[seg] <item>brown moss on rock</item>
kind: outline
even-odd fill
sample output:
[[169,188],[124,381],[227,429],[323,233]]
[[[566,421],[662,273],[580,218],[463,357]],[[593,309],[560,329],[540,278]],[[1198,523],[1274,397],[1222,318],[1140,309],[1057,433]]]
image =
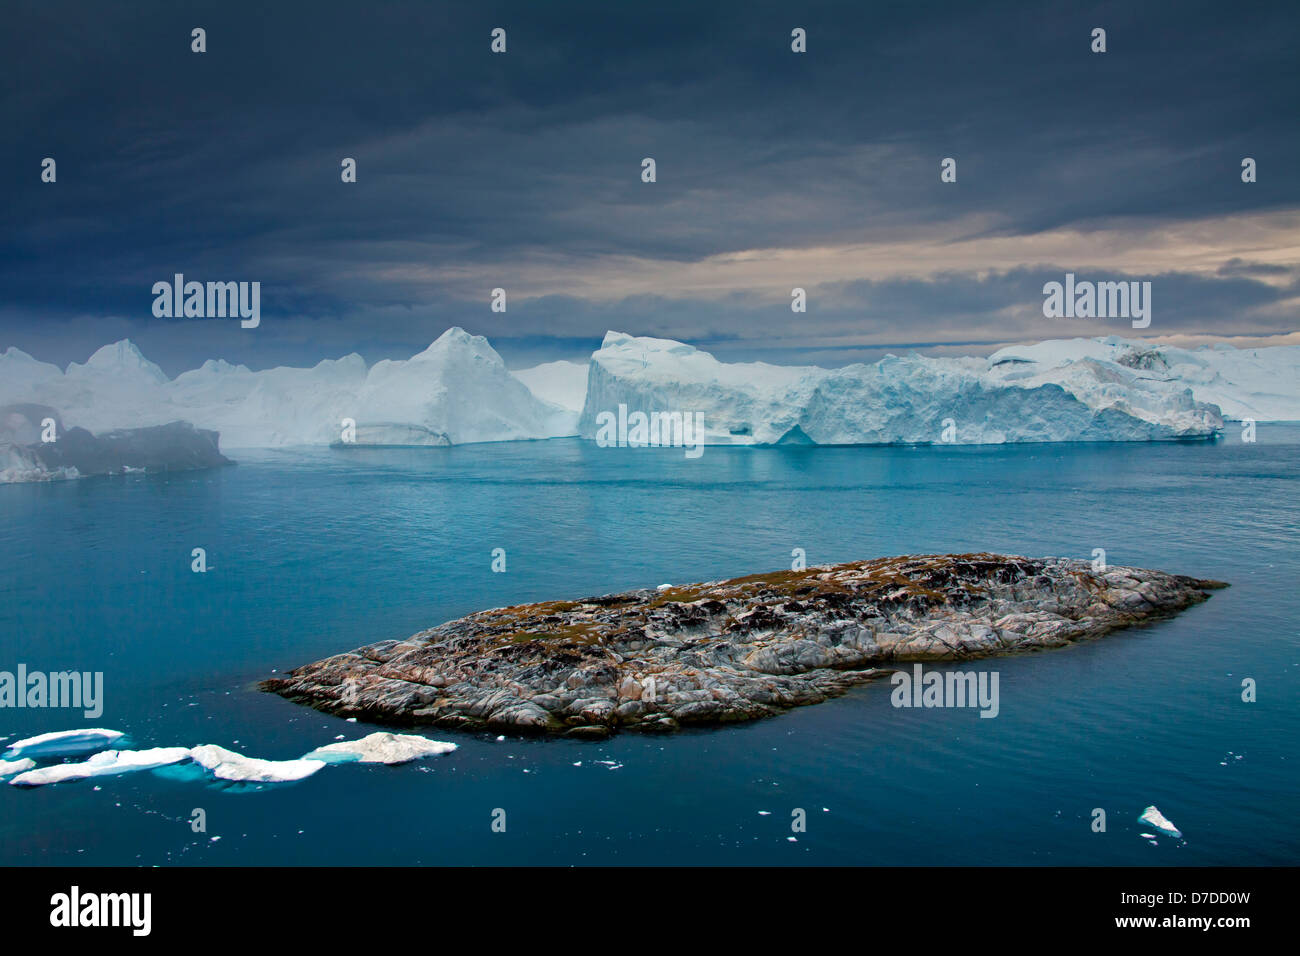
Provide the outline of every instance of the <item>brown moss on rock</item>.
[[1078,560],[970,553],[891,557],[581,599],[541,602],[482,611],[397,641],[385,641],[307,665],[262,683],[261,688],[333,713],[381,721],[599,738],[618,729],[665,730],[689,724],[723,724],[773,715],[789,707],[815,703],[884,675],[898,662],[963,660],[1059,646],[1174,613],[1206,599],[1219,582],[1132,568],[1096,569]]

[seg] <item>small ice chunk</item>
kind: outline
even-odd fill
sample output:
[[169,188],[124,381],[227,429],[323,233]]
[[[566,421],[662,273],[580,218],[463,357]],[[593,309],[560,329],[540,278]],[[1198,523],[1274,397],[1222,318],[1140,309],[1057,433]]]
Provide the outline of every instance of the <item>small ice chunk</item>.
[[216,745],[203,745],[190,749],[189,756],[218,779],[233,781],[258,782],[287,782],[303,779],[317,772],[326,765],[322,760],[298,759],[278,761],[247,757]]
[[96,728],[52,732],[19,740],[9,745],[5,758],[60,756],[82,754],[104,749],[126,735],[120,731]]
[[36,766],[36,762],[28,757],[15,760],[0,760],[0,778],[24,772]]
[[457,744],[431,740],[422,736],[376,732],[358,740],[333,743],[318,748],[303,756],[305,760],[319,760],[328,763],[359,762],[392,765],[405,763],[418,758],[448,753],[457,749]]
[[39,786],[102,776],[107,776],[166,766],[188,759],[190,751],[183,747],[164,747],[139,750],[112,750],[102,751],[81,762],[63,763],[30,770],[20,774],[9,781],[12,786]]
[[1167,835],[1179,838],[1183,835],[1155,806],[1151,805],[1145,808],[1143,812],[1138,818],[1138,822],[1146,824]]

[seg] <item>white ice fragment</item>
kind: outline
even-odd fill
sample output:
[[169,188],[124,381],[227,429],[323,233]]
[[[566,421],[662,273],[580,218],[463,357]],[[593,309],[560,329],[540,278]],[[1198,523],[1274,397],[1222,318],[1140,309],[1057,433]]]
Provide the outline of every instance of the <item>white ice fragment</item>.
[[[579,436],[595,440],[618,415],[677,409],[690,411],[693,441],[708,445],[763,444],[932,444],[947,440],[965,444],[997,444],[1007,442],[1152,440],[1211,436],[1224,425],[1216,402],[1224,389],[1198,390],[1194,380],[1205,376],[1203,353],[1179,354],[1161,345],[1162,353],[1192,378],[1154,372],[1141,342],[1078,340],[1059,344],[1060,355],[995,354],[991,359],[890,355],[871,365],[857,364],[836,369],[721,362],[706,352],[680,342],[609,332],[591,360],[586,403],[579,424]],[[962,406],[962,420],[951,437],[943,437],[931,409]],[[1277,349],[1268,364],[1279,371],[1300,366],[1300,347]],[[1291,387],[1287,416],[1300,414],[1300,387]]]
[[[1207,437],[1222,427],[1222,419],[1300,420],[1300,346],[1193,349],[1110,336],[1009,346],[986,358],[912,356],[835,368],[722,362],[687,343],[609,332],[588,363],[560,362],[512,373],[486,340],[453,327],[422,353],[404,361],[382,361],[369,368],[358,354],[304,368],[280,367],[258,371],[216,360],[169,380],[127,340],[102,349],[88,362],[63,371],[12,348],[0,354],[0,404],[35,403],[56,407],[66,422],[95,431],[186,421],[219,432],[222,449],[295,445],[452,444],[597,434],[601,414],[673,412],[699,414],[703,444],[838,443],[936,443],[944,440],[931,409],[960,403],[964,411],[953,438],[957,443],[1130,440]],[[0,482],[76,476],[46,472],[0,431]],[[355,434],[343,439],[342,419],[355,420]]]
[[0,778],[21,773],[36,766],[35,761],[28,758],[22,758],[15,760],[0,760]]
[[358,762],[369,763],[399,764],[423,757],[448,753],[457,749],[457,744],[431,740],[422,736],[376,732],[358,740],[333,743],[318,748],[303,756],[305,760],[319,760],[328,763]]
[[1145,808],[1143,812],[1138,818],[1138,822],[1146,824],[1167,835],[1179,838],[1183,835],[1155,806],[1151,805]]
[[189,757],[189,749],[182,747],[165,747],[140,750],[108,750],[97,753],[82,762],[56,764],[23,772],[9,781],[12,786],[39,786],[103,776],[108,776],[161,767],[177,763]]
[[50,732],[19,740],[9,745],[5,758],[11,759],[22,756],[33,757],[74,755],[104,749],[126,735],[120,731],[97,728]]
[[260,782],[285,782],[303,779],[322,769],[326,764],[321,760],[297,759],[278,761],[247,757],[215,745],[203,745],[190,749],[189,756],[218,779],[233,781]]

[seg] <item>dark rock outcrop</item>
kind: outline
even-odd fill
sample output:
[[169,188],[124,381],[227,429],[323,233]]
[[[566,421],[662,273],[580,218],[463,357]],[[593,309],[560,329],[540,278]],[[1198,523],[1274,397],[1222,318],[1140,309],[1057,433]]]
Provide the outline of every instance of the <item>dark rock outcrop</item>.
[[1126,567],[1095,571],[1087,561],[976,554],[898,557],[749,576],[731,580],[489,610],[455,620],[400,641],[385,641],[306,665],[260,684],[263,689],[335,714],[391,723],[602,737],[617,729],[670,730],[685,724],[713,724],[767,717],[789,707],[820,702],[858,683],[884,676],[898,662],[947,662],[1059,646],[1174,613],[1206,599],[1219,582]]

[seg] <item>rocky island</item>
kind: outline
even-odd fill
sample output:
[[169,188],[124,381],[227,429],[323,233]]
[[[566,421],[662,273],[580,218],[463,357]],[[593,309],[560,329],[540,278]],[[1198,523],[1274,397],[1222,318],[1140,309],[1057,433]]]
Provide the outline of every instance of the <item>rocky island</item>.
[[692,724],[719,724],[771,716],[788,708],[821,702],[859,683],[885,676],[899,662],[948,662],[1056,647],[1176,613],[1205,599],[1221,582],[1128,567],[1097,570],[1087,561],[975,553],[894,557],[594,597],[515,606],[478,612],[400,640],[388,640],[306,665],[261,683],[260,688],[337,715],[388,723],[602,738],[619,729],[661,731]]

